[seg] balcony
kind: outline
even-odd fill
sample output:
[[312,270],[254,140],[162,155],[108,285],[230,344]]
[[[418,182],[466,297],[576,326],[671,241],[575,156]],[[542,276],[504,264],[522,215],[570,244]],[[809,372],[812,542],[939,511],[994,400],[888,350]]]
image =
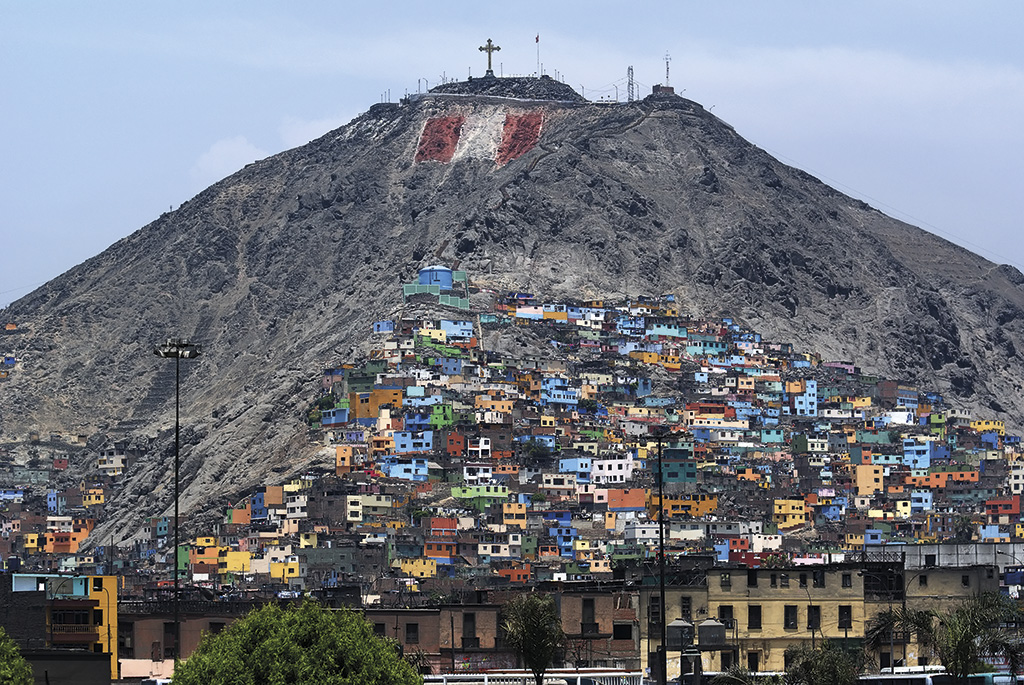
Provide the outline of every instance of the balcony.
[[462,649],[466,650],[471,649],[480,649],[480,637],[469,637],[463,636],[461,639]]
[[585,622],[581,624],[580,631],[581,635],[597,635],[599,632],[599,624],[595,622]]
[[82,644],[93,643],[99,641],[99,634],[97,626],[77,624],[56,624],[50,626],[51,640],[51,644]]

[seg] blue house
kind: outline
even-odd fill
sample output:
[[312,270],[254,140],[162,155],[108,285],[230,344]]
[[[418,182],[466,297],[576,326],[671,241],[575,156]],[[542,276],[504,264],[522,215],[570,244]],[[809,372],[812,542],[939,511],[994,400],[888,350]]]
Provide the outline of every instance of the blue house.
[[396,459],[391,463],[386,463],[386,471],[389,477],[418,482],[426,482],[428,479],[428,462],[426,458],[414,458],[410,459]]
[[342,408],[326,409],[321,412],[321,425],[325,428],[347,424],[349,421],[349,407]]
[[428,452],[433,450],[433,431],[410,431],[395,431],[393,435],[395,443],[395,453],[399,454],[411,452]]
[[437,286],[442,290],[451,290],[453,287],[453,273],[451,269],[438,265],[425,267],[419,271],[418,281],[419,285],[432,285]]
[[563,458],[559,460],[559,473],[575,474],[577,483],[589,483],[591,477],[592,459],[589,455],[582,457],[575,457]]

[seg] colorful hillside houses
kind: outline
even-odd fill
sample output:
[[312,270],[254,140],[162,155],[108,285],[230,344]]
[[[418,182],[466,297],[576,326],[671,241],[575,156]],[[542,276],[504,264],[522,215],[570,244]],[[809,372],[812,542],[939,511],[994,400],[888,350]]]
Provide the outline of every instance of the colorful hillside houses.
[[[905,581],[906,592],[924,592],[935,603],[985,587],[1020,592],[1012,555],[1024,560],[1024,451],[1013,427],[995,417],[973,415],[926,388],[864,374],[853,360],[827,360],[790,342],[770,340],[733,319],[685,313],[676,298],[558,299],[469,280],[463,271],[431,265],[403,289],[404,307],[378,316],[358,357],[330,359],[309,389],[309,404],[296,411],[310,457],[305,468],[281,465],[261,486],[226,493],[219,520],[197,519],[178,550],[171,550],[174,522],[166,516],[148,519],[102,555],[90,535],[138,456],[126,445],[111,444],[89,454],[89,477],[71,482],[57,457],[0,465],[0,557],[7,567],[119,575],[131,607],[165,600],[170,570],[176,563],[192,592],[208,591],[221,606],[255,595],[281,602],[305,594],[328,599],[348,591],[377,630],[423,652],[436,672],[466,663],[466,669],[506,659],[496,635],[500,603],[524,590],[555,593],[581,662],[608,667],[610,660],[642,669],[658,638],[650,621],[660,613],[653,575],[664,525],[672,609],[692,622],[734,611],[740,662],[777,667],[788,644],[811,644],[804,614],[809,603],[833,617],[824,633],[861,640],[865,619],[890,605],[876,578],[887,568],[928,576],[929,587]],[[159,636],[133,627],[132,639],[161,656],[166,648],[161,618]],[[777,618],[782,628],[749,627],[749,611]],[[708,653],[706,669],[729,667],[725,653]],[[608,652],[599,658],[583,648],[590,642]],[[840,608],[850,627],[837,629]]]

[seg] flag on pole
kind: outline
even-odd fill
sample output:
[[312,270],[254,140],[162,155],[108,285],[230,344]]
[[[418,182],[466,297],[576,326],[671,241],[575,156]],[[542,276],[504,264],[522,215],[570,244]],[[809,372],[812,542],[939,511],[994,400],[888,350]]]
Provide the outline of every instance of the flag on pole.
[[536,37],[535,42],[538,43],[539,43],[539,34],[537,34]]

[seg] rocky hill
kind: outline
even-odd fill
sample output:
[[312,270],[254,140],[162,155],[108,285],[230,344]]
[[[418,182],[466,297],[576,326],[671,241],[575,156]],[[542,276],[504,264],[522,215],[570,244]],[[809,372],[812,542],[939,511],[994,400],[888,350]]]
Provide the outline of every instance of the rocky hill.
[[458,264],[479,285],[499,289],[527,289],[562,297],[675,293],[690,311],[729,314],[776,339],[789,340],[837,359],[854,359],[866,370],[925,384],[1018,427],[1024,400],[1015,348],[1024,344],[1024,276],[866,206],[771,157],[696,103],[668,94],[616,105],[585,103],[565,85],[548,80],[479,79],[395,104],[381,104],[329,135],[245,168],[0,312],[23,332],[2,338],[20,362],[0,387],[0,440],[17,459],[28,459],[30,431],[90,436],[88,448],[72,455],[72,473],[86,469],[98,446],[115,436],[130,439],[146,451],[109,507],[112,517],[97,534],[128,534],[143,517],[169,511],[174,363],[154,357],[153,346],[167,337],[185,337],[204,344],[203,357],[182,364],[183,512],[225,503],[255,483],[272,481],[317,459],[301,420],[323,367],[358,355],[372,321],[390,315],[401,303],[401,287],[428,263]]

